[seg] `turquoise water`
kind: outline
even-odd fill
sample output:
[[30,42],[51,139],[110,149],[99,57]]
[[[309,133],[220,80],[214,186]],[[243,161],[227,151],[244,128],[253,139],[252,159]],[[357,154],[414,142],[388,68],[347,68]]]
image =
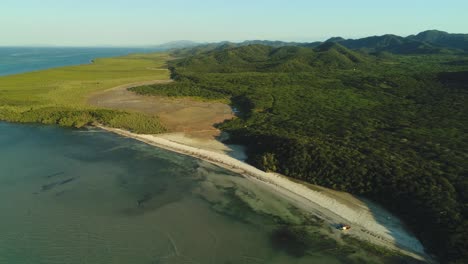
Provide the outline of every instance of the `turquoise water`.
[[175,263],[279,263],[378,263],[382,261],[393,262],[392,258],[382,259],[375,254],[350,245],[344,246],[332,239],[331,227],[297,209],[265,188],[223,169],[195,159],[163,150],[98,130],[73,130],[49,126],[21,125],[0,123],[0,263],[16,264],[91,263],[130,263],[134,264]]
[[94,58],[122,56],[132,53],[141,53],[155,51],[155,49],[133,48],[54,48],[14,47],[0,47],[0,76],[20,73],[45,69],[56,67],[90,63]]

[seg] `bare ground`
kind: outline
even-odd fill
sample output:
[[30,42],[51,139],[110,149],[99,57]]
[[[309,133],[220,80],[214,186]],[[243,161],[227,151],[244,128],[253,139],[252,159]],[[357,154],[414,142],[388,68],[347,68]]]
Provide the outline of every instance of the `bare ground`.
[[91,95],[88,100],[88,104],[98,107],[136,111],[159,116],[161,120],[170,131],[182,133],[186,136],[200,140],[211,140],[220,135],[220,131],[212,125],[234,117],[234,114],[230,106],[219,102],[208,102],[195,100],[188,98],[172,98],[160,96],[144,96],[128,91],[128,88],[146,85],[168,83],[172,80],[154,80],[144,82],[134,83],[123,85],[101,92]]

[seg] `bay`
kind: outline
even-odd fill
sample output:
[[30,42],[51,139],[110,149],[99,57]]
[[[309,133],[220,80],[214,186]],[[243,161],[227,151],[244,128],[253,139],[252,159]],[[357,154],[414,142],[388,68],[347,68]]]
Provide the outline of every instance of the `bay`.
[[145,53],[158,51],[158,49],[152,48],[122,48],[78,47],[0,47],[0,76],[8,75],[40,70],[57,67],[83,64],[87,64],[96,58],[111,57],[127,55],[131,53]]

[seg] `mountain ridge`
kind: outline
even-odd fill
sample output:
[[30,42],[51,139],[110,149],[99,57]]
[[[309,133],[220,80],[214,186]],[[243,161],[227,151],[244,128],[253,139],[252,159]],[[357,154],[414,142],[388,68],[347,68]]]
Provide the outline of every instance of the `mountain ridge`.
[[450,53],[459,53],[468,52],[468,34],[454,34],[436,30],[427,30],[414,35],[404,37],[392,34],[387,34],[376,36],[372,36],[354,39],[346,39],[342,37],[332,37],[324,41],[308,42],[293,42],[265,40],[248,40],[240,42],[232,42],[228,41],[208,43],[200,43],[192,42],[187,46],[183,46],[176,48],[171,48],[176,50],[175,55],[189,55],[209,51],[215,49],[222,49],[226,47],[238,47],[252,45],[263,45],[273,47],[296,46],[314,48],[328,42],[336,42],[347,48],[354,50],[358,50],[369,53],[389,52],[395,54],[427,54]]

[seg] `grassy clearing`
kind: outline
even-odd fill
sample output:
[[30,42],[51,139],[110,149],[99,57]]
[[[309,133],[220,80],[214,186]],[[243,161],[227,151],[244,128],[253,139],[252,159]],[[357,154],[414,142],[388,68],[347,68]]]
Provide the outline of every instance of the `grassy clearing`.
[[91,64],[57,68],[2,77],[0,77],[0,120],[19,122],[31,122],[52,123],[67,126],[79,127],[95,122],[100,122],[134,131],[158,133],[164,130],[155,117],[137,113],[128,113],[110,110],[102,111],[86,104],[88,97],[93,93],[121,85],[136,82],[169,79],[169,72],[166,66],[166,62],[169,58],[169,54],[159,53],[152,54],[137,54],[120,57],[97,59]]

